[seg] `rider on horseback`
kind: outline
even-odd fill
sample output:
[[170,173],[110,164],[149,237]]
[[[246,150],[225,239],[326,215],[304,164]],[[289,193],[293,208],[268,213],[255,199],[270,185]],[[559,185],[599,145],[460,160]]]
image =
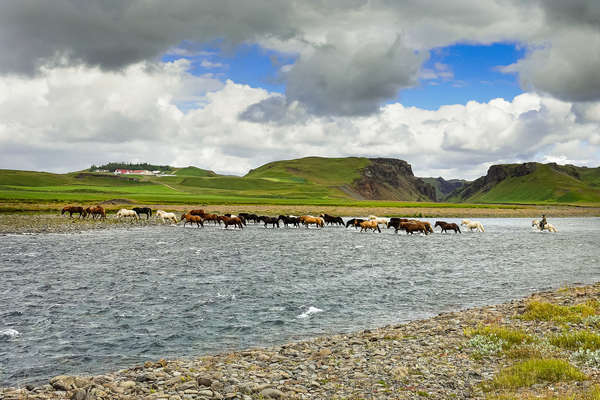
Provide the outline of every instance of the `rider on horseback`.
[[543,213],[542,218],[542,220],[540,222],[540,230],[543,231],[545,226],[547,225],[547,222],[546,217]]

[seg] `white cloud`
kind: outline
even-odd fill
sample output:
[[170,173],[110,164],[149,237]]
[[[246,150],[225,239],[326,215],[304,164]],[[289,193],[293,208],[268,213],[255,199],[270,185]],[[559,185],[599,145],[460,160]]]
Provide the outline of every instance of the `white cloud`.
[[[308,115],[300,103],[277,103],[282,95],[228,81],[224,83],[207,77],[195,77],[186,72],[189,64],[179,61],[160,65],[135,64],[122,72],[103,72],[97,68],[75,67],[48,69],[35,79],[0,76],[0,168],[71,171],[106,162],[138,160],[179,166],[194,165],[224,173],[242,174],[268,161],[314,155],[341,156],[397,157],[409,161],[416,175],[473,178],[483,175],[490,163],[555,160],[567,160],[576,164],[600,164],[600,122],[589,117],[584,120],[577,116],[574,104],[531,93],[518,96],[511,101],[496,99],[486,103],[470,102],[465,105],[448,105],[436,110],[427,110],[395,104],[386,105],[377,113],[368,116],[342,117]],[[281,106],[278,121],[239,117],[253,105],[273,102],[275,108]],[[193,95],[198,105],[182,110],[180,103]],[[587,107],[593,115],[598,106],[590,102]]]

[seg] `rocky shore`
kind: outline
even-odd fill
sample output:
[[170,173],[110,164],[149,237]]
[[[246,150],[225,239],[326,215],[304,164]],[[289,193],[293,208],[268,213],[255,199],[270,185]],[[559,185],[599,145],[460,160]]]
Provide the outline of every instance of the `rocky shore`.
[[[556,399],[597,399],[600,394],[600,357],[594,358],[594,352],[568,349],[555,339],[562,333],[585,331],[593,338],[598,336],[600,324],[600,283],[593,285],[567,288],[535,294],[527,298],[503,304],[441,314],[429,319],[348,334],[320,337],[311,340],[272,347],[205,356],[190,360],[157,360],[115,372],[97,376],[56,376],[43,386],[0,389],[0,399],[73,399],[80,400],[120,399],[173,400],[196,399],[441,399],[508,399],[533,398]],[[578,371],[576,377],[557,371],[521,385],[503,387],[498,376],[523,360],[555,360]],[[561,317],[553,320],[552,314],[531,314],[530,308],[536,304],[547,305]],[[515,346],[504,346],[510,340]]]

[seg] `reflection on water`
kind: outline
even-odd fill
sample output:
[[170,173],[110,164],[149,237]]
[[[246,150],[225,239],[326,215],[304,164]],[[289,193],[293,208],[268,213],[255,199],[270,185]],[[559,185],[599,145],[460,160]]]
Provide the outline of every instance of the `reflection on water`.
[[561,231],[557,234],[534,232],[528,219],[481,219],[487,232],[422,236],[393,235],[393,230],[363,234],[351,228],[301,229],[265,229],[259,224],[240,232],[210,227],[203,229],[166,226],[87,232],[73,235],[55,234],[1,237],[0,255],[0,385],[38,383],[52,376],[65,373],[96,373],[165,357],[187,357],[230,349],[272,344],[328,333],[350,331],[426,317],[448,310],[506,301],[540,290],[578,282],[588,283],[598,280],[600,219],[552,219]]

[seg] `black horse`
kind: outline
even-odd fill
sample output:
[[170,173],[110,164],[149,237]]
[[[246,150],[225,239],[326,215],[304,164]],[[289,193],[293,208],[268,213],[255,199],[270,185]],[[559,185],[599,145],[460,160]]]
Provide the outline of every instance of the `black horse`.
[[131,209],[136,212],[138,215],[139,216],[141,214],[145,214],[147,217],[148,220],[151,215],[152,215],[152,211],[151,208],[145,207],[135,207]]
[[288,225],[292,225],[299,228],[300,224],[299,217],[298,217],[279,215],[278,220],[278,221],[281,220],[286,228]]
[[260,216],[259,218],[258,216],[258,221],[260,221],[264,222],[264,225],[266,229],[268,224],[272,224],[272,226],[274,229],[276,225],[278,229],[280,226],[278,220],[278,218],[266,216]]
[[346,225],[346,228],[350,226],[354,226],[356,228],[360,226],[360,223],[366,221],[363,219],[354,218],[347,221],[345,227]]
[[442,230],[442,234],[448,230],[452,230],[456,233],[462,233],[460,230],[459,226],[455,223],[448,223],[444,221],[436,221],[434,227],[436,227],[440,226]]
[[396,234],[398,230],[402,228],[400,228],[400,223],[406,222],[410,221],[408,219],[404,218],[391,217],[387,224],[387,229],[391,228],[391,227],[395,228],[395,230]]
[[246,221],[251,221],[255,223],[259,222],[259,218],[256,214],[244,213],[239,213],[238,216],[242,218]]
[[322,214],[319,216],[323,218],[325,223],[328,224],[335,225],[333,224],[338,224],[342,226],[344,226],[344,223],[342,218],[340,217],[336,217],[326,214]]

